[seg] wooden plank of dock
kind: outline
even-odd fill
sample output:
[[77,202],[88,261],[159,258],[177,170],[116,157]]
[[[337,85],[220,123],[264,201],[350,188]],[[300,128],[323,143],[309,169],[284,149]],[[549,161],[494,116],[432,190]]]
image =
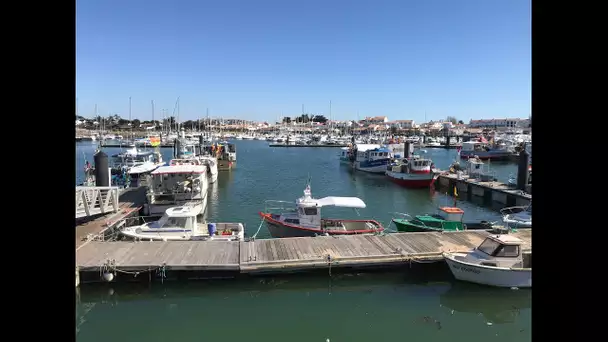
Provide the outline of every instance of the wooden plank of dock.
[[166,241],[132,242],[120,241],[112,242],[92,241],[86,246],[77,251],[76,262],[81,272],[92,269],[97,270],[109,262],[115,263],[118,269],[128,271],[140,271],[148,269],[154,269],[166,265],[166,270],[174,270],[209,271],[214,270],[239,271],[239,242],[213,241]]
[[76,243],[75,248],[77,250],[119,222],[136,213],[141,209],[145,200],[146,187],[139,187],[137,188],[130,188],[121,193],[119,200],[120,202],[120,206],[118,212],[104,215],[93,220],[76,226],[75,233]]
[[[270,239],[236,242],[210,241],[120,242],[92,241],[77,251],[76,264],[80,271],[97,271],[109,262],[114,263],[118,269],[128,271],[155,269],[164,265],[165,270],[196,271],[232,271],[236,273],[286,272],[318,268],[341,267],[380,266],[404,264],[424,260],[433,261],[443,260],[442,252],[464,252],[479,245],[484,238],[491,233],[476,230],[471,231],[436,233],[398,233],[383,235],[328,236],[296,238]],[[522,229],[511,234],[524,240],[523,250],[531,249],[531,229]]]

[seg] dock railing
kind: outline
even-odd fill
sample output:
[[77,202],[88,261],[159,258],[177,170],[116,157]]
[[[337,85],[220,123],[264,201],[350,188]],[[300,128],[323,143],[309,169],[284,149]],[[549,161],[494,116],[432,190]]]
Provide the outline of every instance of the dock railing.
[[119,203],[120,187],[114,186],[76,186],[76,194],[75,217],[77,218],[99,214],[118,212],[119,208]]

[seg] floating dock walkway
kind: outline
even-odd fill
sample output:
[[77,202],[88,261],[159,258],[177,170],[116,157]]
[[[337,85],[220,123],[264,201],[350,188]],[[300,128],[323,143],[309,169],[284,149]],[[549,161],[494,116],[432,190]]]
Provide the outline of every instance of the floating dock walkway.
[[460,177],[456,174],[440,174],[437,180],[438,188],[447,188],[449,195],[454,195],[454,187],[458,192],[458,197],[463,198],[471,199],[471,196],[476,196],[484,199],[486,203],[496,202],[508,207],[513,206],[528,206],[532,200],[531,189],[531,185],[528,185],[529,192],[525,192],[511,187],[501,182],[493,181],[481,181],[478,179],[471,179],[467,177]]
[[[419,233],[397,233],[380,235],[328,236],[253,240],[240,242],[204,241],[148,241],[132,242],[120,241],[114,242],[92,241],[76,251],[77,278],[86,278],[92,281],[101,281],[100,273],[108,272],[127,279],[132,279],[141,273],[157,274],[161,269],[163,279],[172,274],[178,277],[194,278],[219,272],[224,276],[235,277],[240,274],[273,273],[285,273],[318,269],[378,267],[403,266],[413,262],[436,261],[443,261],[442,252],[464,252],[478,246],[489,233],[485,231],[464,231],[437,233],[431,232]],[[522,229],[511,234],[525,241],[524,250],[531,250],[531,229]],[[151,275],[142,278],[148,279]]]

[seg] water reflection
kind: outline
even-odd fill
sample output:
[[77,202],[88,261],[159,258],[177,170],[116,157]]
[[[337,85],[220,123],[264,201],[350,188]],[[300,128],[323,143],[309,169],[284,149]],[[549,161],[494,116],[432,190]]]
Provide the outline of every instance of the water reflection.
[[[517,314],[510,313],[511,305],[523,311],[530,307],[529,298],[524,291],[507,292],[489,288],[473,288],[451,281],[449,273],[439,267],[415,273],[408,269],[394,273],[351,274],[291,276],[246,278],[241,280],[209,281],[144,285],[122,284],[82,286],[77,312],[78,338],[87,341],[147,339],[157,341],[180,335],[179,341],[199,341],[204,338],[237,341],[254,335],[256,340],[273,341],[324,341],[327,337],[334,341],[391,341],[395,340],[442,341],[451,336],[467,336],[474,340],[507,341],[526,338],[524,330],[529,330],[529,319],[516,320]],[[496,323],[496,327],[488,327],[485,320]],[[134,330],[134,325],[147,328]],[[231,318],[239,316],[238,324]],[[378,339],[380,332],[384,338]]]
[[531,309],[531,295],[532,293],[530,289],[500,289],[459,282],[455,282],[448,291],[440,295],[440,302],[443,306],[456,312],[465,313],[475,313],[480,314],[489,322],[493,324],[502,324],[514,322],[520,314],[522,309]]

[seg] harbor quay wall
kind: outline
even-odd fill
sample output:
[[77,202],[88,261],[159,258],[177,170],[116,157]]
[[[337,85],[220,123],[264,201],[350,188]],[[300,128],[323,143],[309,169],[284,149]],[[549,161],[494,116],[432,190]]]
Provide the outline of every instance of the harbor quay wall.
[[531,189],[531,185],[528,185],[526,192],[510,187],[505,183],[494,181],[485,181],[475,180],[463,177],[459,178],[457,174],[441,174],[435,183],[436,190],[442,191],[452,196],[455,196],[454,189],[456,189],[456,194],[458,198],[473,202],[483,202],[483,204],[499,204],[504,207],[517,206],[526,206],[530,204],[532,200]]

